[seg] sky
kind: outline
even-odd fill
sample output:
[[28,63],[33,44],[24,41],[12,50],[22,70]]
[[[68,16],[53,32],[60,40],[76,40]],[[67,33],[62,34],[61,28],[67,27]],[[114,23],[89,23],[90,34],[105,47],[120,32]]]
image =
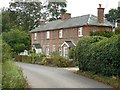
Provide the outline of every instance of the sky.
[[[105,8],[105,14],[108,13],[109,10],[113,8],[114,8],[114,9],[118,7],[118,3],[120,0],[67,0],[67,6],[66,10],[67,8],[67,13],[71,13],[72,17],[80,16],[83,15],[88,14],[92,14],[97,16],[97,9],[99,6],[99,4],[102,4],[102,7]],[[8,7],[9,6],[9,2],[12,0],[0,0],[0,8],[3,7]]]

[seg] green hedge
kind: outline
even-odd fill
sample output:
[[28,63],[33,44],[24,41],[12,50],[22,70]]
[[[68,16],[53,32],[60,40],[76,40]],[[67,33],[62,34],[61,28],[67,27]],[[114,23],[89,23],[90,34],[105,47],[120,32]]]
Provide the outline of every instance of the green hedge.
[[95,73],[96,74],[100,74],[109,76],[116,75],[114,76],[120,75],[120,35],[118,35],[113,37],[112,37],[108,39],[103,37],[95,36],[97,37],[85,37],[81,39],[77,45],[76,50],[76,54],[78,55],[76,55],[79,61],[79,69],[83,71],[91,71]]
[[90,36],[102,36],[110,38],[111,36],[115,35],[115,33],[111,31],[96,31],[94,32],[90,32]]

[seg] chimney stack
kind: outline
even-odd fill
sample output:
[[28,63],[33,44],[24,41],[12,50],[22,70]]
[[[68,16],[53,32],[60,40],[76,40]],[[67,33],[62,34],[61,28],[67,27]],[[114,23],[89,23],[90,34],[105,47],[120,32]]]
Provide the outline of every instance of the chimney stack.
[[66,20],[71,18],[71,13],[66,13],[62,15],[62,20]]
[[98,23],[104,23],[104,8],[101,7],[101,4],[99,4],[98,13]]

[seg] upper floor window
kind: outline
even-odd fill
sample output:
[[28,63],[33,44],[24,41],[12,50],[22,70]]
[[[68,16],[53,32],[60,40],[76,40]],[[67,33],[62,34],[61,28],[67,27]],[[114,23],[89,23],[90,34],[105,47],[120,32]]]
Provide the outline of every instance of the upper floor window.
[[38,39],[37,38],[37,33],[34,33],[34,40]]
[[83,35],[83,28],[81,26],[78,30],[78,37],[82,37]]
[[62,38],[63,36],[63,30],[59,30],[59,38]]
[[50,37],[50,31],[47,31],[46,34],[46,38],[49,39]]

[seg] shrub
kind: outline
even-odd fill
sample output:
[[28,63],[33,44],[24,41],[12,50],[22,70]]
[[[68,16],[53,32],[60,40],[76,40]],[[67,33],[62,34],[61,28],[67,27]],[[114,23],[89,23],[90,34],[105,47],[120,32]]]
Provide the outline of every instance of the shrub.
[[89,57],[87,57],[88,53],[88,47],[93,43],[99,42],[101,40],[105,38],[106,37],[96,36],[91,36],[93,37],[88,36],[87,37],[83,37],[82,40],[81,38],[76,47],[75,54],[76,52],[76,57],[79,61],[78,65],[81,67],[78,67],[82,70],[87,70],[88,68],[87,69],[88,63],[87,62],[89,61]]
[[52,65],[52,58],[44,57],[43,58],[41,62],[42,65]]
[[75,52],[73,48],[71,49],[70,50],[68,55],[69,57],[69,59],[74,59],[74,55],[75,57],[74,52]]
[[12,56],[11,48],[7,43],[3,41],[2,46],[2,60],[3,64],[6,60],[11,60],[12,59],[11,55]]
[[[95,73],[96,74],[100,74],[108,76],[116,75],[114,76],[120,75],[120,35],[116,35],[118,36],[114,36],[108,39],[107,38],[103,38],[100,40],[96,42],[92,43],[89,43],[94,41],[93,37],[85,38],[81,39],[78,44],[77,47],[76,51],[78,56],[79,64],[79,69],[85,71],[91,71]],[[97,36],[96,38],[98,38]],[[91,41],[88,41],[89,40]]]
[[65,67],[69,66],[69,61],[63,57],[61,56],[57,55],[53,57],[53,62],[55,66],[61,67]]
[[90,36],[102,36],[110,38],[110,37],[114,35],[115,34],[111,31],[96,31],[94,32],[90,32]]

